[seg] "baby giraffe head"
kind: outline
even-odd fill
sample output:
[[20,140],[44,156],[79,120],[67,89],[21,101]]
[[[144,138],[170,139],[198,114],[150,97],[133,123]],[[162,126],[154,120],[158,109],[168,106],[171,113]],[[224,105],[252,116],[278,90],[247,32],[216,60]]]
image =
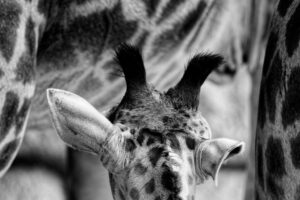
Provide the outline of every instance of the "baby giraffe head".
[[120,104],[109,111],[105,116],[99,112],[90,104],[82,98],[72,93],[56,89],[47,89],[47,95],[53,123],[59,136],[68,145],[78,150],[89,152],[98,155],[103,164],[110,173],[110,182],[114,200],[194,200],[195,186],[210,177],[216,181],[221,166],[225,160],[241,152],[244,143],[224,138],[218,139],[211,139],[211,132],[208,124],[198,110],[199,100],[199,94],[201,86],[210,72],[222,63],[223,59],[217,55],[198,55],[191,59],[182,78],[176,86],[163,93],[156,90],[147,83],[145,70],[142,58],[138,50],[130,45],[123,45],[116,51],[116,60],[124,73],[127,89],[125,94]]

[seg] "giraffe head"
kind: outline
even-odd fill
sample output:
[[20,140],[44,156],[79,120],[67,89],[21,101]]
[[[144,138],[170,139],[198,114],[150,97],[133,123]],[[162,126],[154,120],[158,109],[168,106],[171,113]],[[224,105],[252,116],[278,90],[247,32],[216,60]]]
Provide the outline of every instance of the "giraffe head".
[[163,93],[156,90],[146,82],[146,74],[142,58],[138,50],[128,45],[123,45],[116,51],[116,59],[123,71],[127,87],[126,92],[120,104],[109,111],[105,116],[101,114],[91,105],[82,98],[72,93],[56,89],[48,89],[47,93],[51,114],[55,128],[64,142],[73,148],[98,155],[103,164],[110,173],[110,182],[113,195],[115,200],[131,199],[158,200],[167,200],[178,199],[185,200],[194,199],[195,187],[211,176],[216,182],[220,167],[226,159],[241,152],[244,143],[228,139],[211,139],[211,132],[208,124],[198,110],[200,89],[202,84],[211,71],[223,62],[222,57],[215,55],[198,55],[191,59],[182,78],[176,86]]

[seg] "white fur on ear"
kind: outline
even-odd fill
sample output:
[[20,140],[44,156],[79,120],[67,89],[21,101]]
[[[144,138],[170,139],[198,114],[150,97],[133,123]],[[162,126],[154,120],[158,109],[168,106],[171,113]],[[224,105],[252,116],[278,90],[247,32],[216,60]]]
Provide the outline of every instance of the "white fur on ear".
[[207,140],[201,143],[197,148],[195,152],[195,165],[197,175],[204,178],[207,178],[207,176],[211,176],[215,182],[215,183],[217,187],[218,181],[218,174],[221,167],[225,160],[226,160],[242,152],[244,148],[244,142],[241,142],[229,139],[223,138],[218,138],[220,139]]
[[108,135],[118,130],[108,119],[97,111],[92,105],[82,98],[72,93],[63,90],[55,89],[47,89],[47,96],[51,114],[54,126],[58,134],[65,143],[70,146],[76,149],[96,154],[99,153],[102,143],[104,142]]

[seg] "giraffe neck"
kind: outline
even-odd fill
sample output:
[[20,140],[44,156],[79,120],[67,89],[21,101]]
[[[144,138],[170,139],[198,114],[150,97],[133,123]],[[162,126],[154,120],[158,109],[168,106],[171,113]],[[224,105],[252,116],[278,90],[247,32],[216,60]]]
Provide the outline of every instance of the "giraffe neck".
[[[231,19],[239,19],[241,16],[229,17],[225,7],[220,10],[223,12],[216,12],[217,3],[213,1],[203,1],[180,1],[171,6],[169,2],[158,1],[157,5],[148,5],[143,2],[132,4],[126,4],[121,1],[113,1],[109,3],[100,1],[90,1],[80,4],[73,3],[67,6],[65,12],[56,19],[44,34],[40,44],[38,56],[38,66],[37,71],[38,75],[36,94],[42,94],[49,87],[63,88],[73,91],[86,98],[98,108],[105,109],[118,102],[124,89],[124,82],[116,75],[112,49],[125,40],[139,47],[142,51],[146,66],[149,73],[147,78],[159,89],[163,90],[173,85],[184,71],[184,60],[190,59],[190,52],[210,51],[219,53],[230,59],[231,66],[235,68],[241,65],[242,61],[241,55],[231,53],[241,51],[243,38],[235,34],[244,35],[245,29],[239,29],[238,25],[231,29],[226,28],[232,24]],[[36,95],[33,101],[38,103],[32,110],[31,121],[36,122],[28,125],[33,129],[48,124],[45,98],[41,95]],[[231,35],[224,43],[230,43],[238,37],[238,41],[229,48],[224,46],[222,35]],[[223,18],[224,25],[220,26],[209,23],[214,18]],[[97,21],[97,24],[104,24],[96,29],[90,30],[94,25],[92,21]],[[182,9],[187,12],[178,13],[178,9]],[[204,35],[213,35],[209,39]],[[240,20],[235,24],[242,24]],[[236,50],[229,51],[231,47]],[[238,13],[236,10],[230,13]],[[243,1],[240,6],[245,5]]]
[[300,74],[299,65],[300,45],[299,47],[300,36],[299,26],[300,24],[300,0],[295,1],[279,1],[277,8],[272,20],[271,32],[267,48],[265,62],[263,70],[259,107],[259,114],[256,143],[256,179],[256,199],[300,199],[300,193],[299,185],[300,179],[298,173],[300,166],[300,159],[298,155],[300,140],[300,125],[299,121],[300,117],[300,95],[300,85],[299,78]]
[[37,1],[28,2],[26,1],[1,1],[0,3],[2,11],[0,18],[0,23],[1,27],[0,36],[1,45],[0,50],[0,82],[1,86],[0,101],[1,114],[0,125],[0,153],[1,157],[0,176],[3,175],[11,164],[19,148],[24,136],[24,132],[28,117],[28,113],[31,100],[33,96],[35,87],[34,81],[35,77],[34,67],[36,61],[35,57],[37,49],[37,43],[39,32],[38,28],[43,22],[43,18],[34,8],[33,4],[37,4]]

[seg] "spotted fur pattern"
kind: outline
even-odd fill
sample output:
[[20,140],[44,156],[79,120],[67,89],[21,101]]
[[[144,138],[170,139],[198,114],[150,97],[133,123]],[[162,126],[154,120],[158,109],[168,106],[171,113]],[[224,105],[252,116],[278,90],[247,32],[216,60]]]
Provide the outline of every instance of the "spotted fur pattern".
[[300,1],[281,1],[277,3],[277,8],[272,20],[272,26],[267,48],[263,71],[261,89],[260,93],[258,123],[256,138],[256,200],[263,199],[299,199],[300,195],[299,186],[299,144],[300,94],[300,85],[299,78],[300,72],[299,68],[300,58],[300,28]]
[[[120,43],[126,41],[136,45],[141,49],[146,62],[149,66],[147,78],[159,89],[165,89],[174,85],[184,70],[184,61],[200,51],[216,52],[224,56],[228,64],[217,68],[203,88],[201,105],[204,114],[212,125],[215,136],[221,136],[226,127],[234,127],[227,132],[238,139],[244,139],[248,134],[239,134],[249,129],[251,80],[251,73],[259,61],[260,49],[263,39],[264,20],[265,6],[264,1],[242,1],[228,0],[220,2],[211,0],[175,1],[154,1],[150,3],[143,1],[135,3],[125,0],[102,1],[96,0],[73,1],[15,0],[0,0],[1,11],[0,16],[0,86],[0,157],[4,164],[0,170],[0,177],[8,170],[21,144],[22,146],[14,166],[40,166],[45,167],[59,179],[68,175],[66,171],[76,175],[74,179],[90,179],[90,177],[76,171],[89,171],[79,164],[78,157],[84,160],[85,156],[69,155],[68,161],[65,146],[53,136],[46,107],[45,89],[49,87],[68,89],[85,97],[99,109],[104,109],[118,102],[125,88],[123,80],[116,76],[112,50]],[[75,182],[72,191],[82,194],[80,183]],[[72,170],[65,170],[68,162],[75,163]],[[233,109],[228,111],[228,102],[239,102],[232,105]],[[28,117],[27,135],[24,139],[25,128]],[[13,173],[11,177],[7,181],[16,180]],[[34,102],[29,116],[30,102]],[[221,94],[223,101],[218,100]],[[237,87],[245,84],[245,88]],[[254,23],[255,19],[261,23]]]
[[145,69],[141,55],[135,47],[122,44],[116,54],[117,63],[121,66],[126,82],[126,92],[120,103],[108,113],[108,120],[83,99],[75,94],[63,90],[53,89],[47,89],[47,96],[55,129],[62,140],[73,148],[98,155],[103,164],[110,174],[110,182],[114,200],[133,199],[142,199],[146,200],[155,199],[167,200],[176,199],[187,200],[194,199],[196,183],[201,183],[211,176],[216,182],[221,165],[225,160],[241,152],[244,143],[224,138],[211,140],[211,131],[206,121],[199,112],[199,91],[204,81],[213,70],[223,63],[223,58],[218,55],[200,54],[192,58],[188,63],[183,76],[176,86],[163,93],[156,90],[147,83]]

